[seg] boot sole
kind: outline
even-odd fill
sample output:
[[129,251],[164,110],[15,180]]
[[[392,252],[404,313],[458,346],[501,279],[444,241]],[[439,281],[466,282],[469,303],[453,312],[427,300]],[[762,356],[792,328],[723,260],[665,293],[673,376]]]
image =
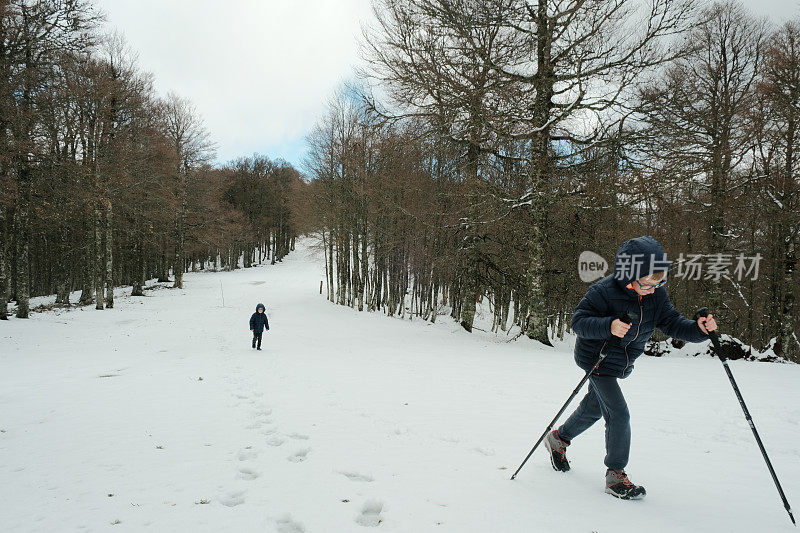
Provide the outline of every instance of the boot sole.
[[638,500],[642,499],[646,496],[646,492],[643,488],[641,493],[631,495],[619,494],[615,492],[609,488],[605,488],[605,492],[619,499],[626,500]]

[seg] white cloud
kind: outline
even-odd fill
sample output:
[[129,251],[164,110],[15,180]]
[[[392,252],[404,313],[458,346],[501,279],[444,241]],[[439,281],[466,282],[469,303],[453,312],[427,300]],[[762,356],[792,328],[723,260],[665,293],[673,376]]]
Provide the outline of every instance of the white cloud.
[[323,111],[326,100],[340,82],[352,75],[352,68],[358,61],[358,40],[361,22],[371,17],[370,0],[308,0],[300,2],[284,0],[134,0],[98,0],[97,5],[107,14],[108,26],[122,31],[133,49],[139,53],[140,68],[154,73],[157,90],[162,94],[171,90],[193,100],[219,146],[219,161],[259,151],[273,157],[285,155],[272,151],[300,141]]
[[777,23],[782,23],[792,18],[800,18],[800,2],[797,0],[743,0],[743,4],[755,14],[759,16],[765,16],[770,18]]

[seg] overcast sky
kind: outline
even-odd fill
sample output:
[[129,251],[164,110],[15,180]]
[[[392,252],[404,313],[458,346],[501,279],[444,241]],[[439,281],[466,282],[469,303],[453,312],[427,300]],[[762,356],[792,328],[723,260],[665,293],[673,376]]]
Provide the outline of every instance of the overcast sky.
[[[299,166],[305,151],[304,138],[323,111],[327,99],[341,83],[351,77],[353,66],[358,63],[358,43],[361,23],[371,18],[370,0],[95,0],[106,15],[109,28],[121,31],[138,55],[141,68],[154,74],[157,91],[162,95],[171,90],[193,100],[218,146],[218,161],[222,163],[239,156],[259,152],[274,159],[280,157]],[[780,21],[800,16],[800,0],[743,0],[753,11]]]

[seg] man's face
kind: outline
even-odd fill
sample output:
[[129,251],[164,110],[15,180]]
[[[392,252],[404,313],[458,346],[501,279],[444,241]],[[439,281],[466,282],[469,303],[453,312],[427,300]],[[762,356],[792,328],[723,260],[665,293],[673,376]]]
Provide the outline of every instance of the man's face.
[[263,313],[264,310],[263,309],[259,307],[258,309],[258,313]]
[[637,280],[632,283],[633,290],[639,295],[642,296],[653,294],[655,291],[655,287],[646,288],[642,288],[642,285],[646,286],[659,284],[663,279],[654,279],[652,275],[648,275]]

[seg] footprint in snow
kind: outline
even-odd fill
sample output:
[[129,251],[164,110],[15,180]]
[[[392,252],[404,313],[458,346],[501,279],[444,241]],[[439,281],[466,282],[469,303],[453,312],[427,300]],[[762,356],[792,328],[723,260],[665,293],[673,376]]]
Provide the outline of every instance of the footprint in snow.
[[367,500],[363,505],[361,513],[355,519],[356,523],[365,527],[378,527],[384,520],[381,514],[383,510],[383,503],[377,500]]
[[254,450],[250,449],[243,449],[238,454],[238,461],[247,461],[256,459],[258,457],[258,453]]
[[238,477],[245,480],[250,481],[257,479],[261,475],[253,469],[249,468],[240,468],[239,470]]
[[291,438],[297,440],[308,440],[309,436],[304,434],[294,433],[287,435]]
[[230,507],[234,507],[245,503],[244,497],[244,491],[232,491],[219,498],[220,503],[225,506]]
[[373,477],[369,475],[361,474],[357,472],[351,471],[341,471],[340,473],[352,481],[361,482],[370,482],[375,481]]
[[305,533],[305,527],[300,523],[296,521],[292,518],[291,514],[287,514],[281,517],[280,517],[275,520],[276,528],[276,533]]
[[266,442],[269,446],[278,447],[282,445],[285,441],[286,440],[281,437],[277,436],[273,436],[273,437],[268,438]]
[[262,418],[268,418],[272,413],[272,409],[263,407],[254,411],[253,414],[255,417]]
[[308,454],[312,450],[309,448],[300,448],[289,456],[287,458],[288,461],[297,463],[302,462],[306,459]]
[[480,454],[488,457],[489,456],[494,456],[496,451],[492,448],[475,447],[474,451]]

